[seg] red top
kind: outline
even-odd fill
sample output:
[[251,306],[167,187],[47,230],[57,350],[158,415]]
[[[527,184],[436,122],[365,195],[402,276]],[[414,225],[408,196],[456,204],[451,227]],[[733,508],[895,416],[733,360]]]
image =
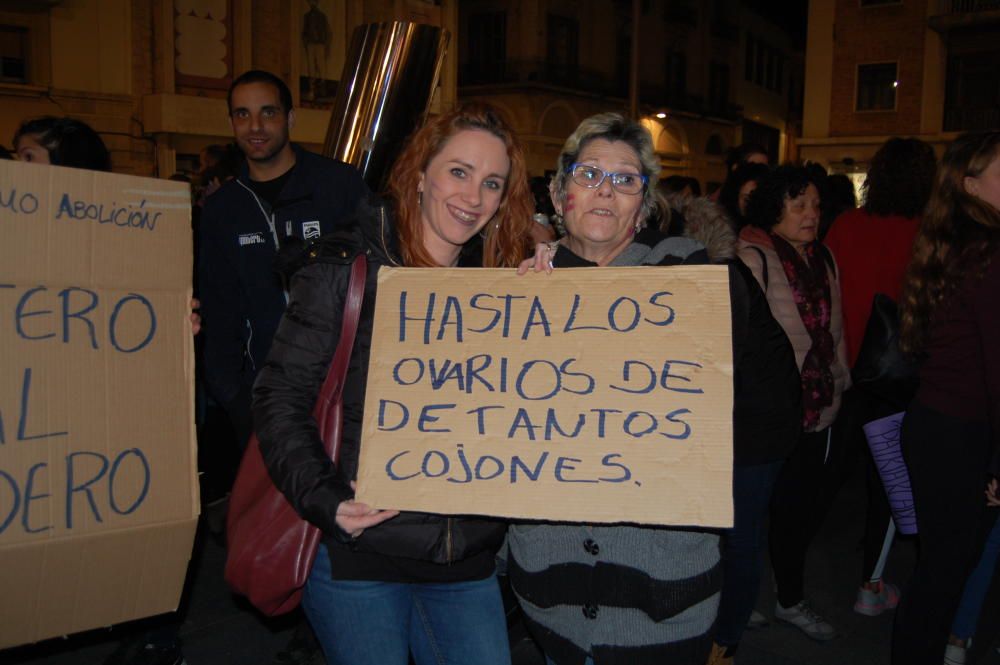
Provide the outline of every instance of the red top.
[[860,207],[846,212],[837,217],[824,241],[835,257],[839,267],[842,298],[844,332],[850,366],[855,363],[871,311],[872,300],[876,293],[884,293],[899,302],[904,274],[910,259],[912,244],[919,226],[919,218],[873,215]]

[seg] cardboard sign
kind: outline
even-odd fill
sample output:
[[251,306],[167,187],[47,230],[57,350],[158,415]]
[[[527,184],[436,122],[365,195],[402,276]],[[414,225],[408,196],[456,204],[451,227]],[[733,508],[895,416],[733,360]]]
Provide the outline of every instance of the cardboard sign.
[[0,160],[0,571],[0,648],[176,609],[191,550],[198,512],[193,402],[193,343],[189,320],[192,254],[189,189],[186,184]]
[[724,527],[732,525],[732,361],[728,274],[726,267],[564,269],[518,277],[512,270],[384,269],[380,270],[360,461],[358,500],[377,507],[451,514],[474,514],[562,521]]

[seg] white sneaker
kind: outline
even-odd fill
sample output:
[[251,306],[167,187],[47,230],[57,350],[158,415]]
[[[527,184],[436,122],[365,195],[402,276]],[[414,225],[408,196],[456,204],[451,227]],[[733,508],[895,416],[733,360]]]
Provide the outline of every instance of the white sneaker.
[[943,665],[965,665],[966,661],[967,650],[970,645],[971,640],[967,640],[965,646],[954,645],[949,643],[946,647],[945,651]]
[[818,641],[827,641],[832,639],[837,635],[833,626],[819,615],[803,600],[791,608],[783,608],[780,603],[776,603],[775,618],[798,628],[809,637]]
[[769,625],[769,621],[765,615],[755,609],[754,609],[748,621],[746,628],[751,630],[756,629],[763,628]]

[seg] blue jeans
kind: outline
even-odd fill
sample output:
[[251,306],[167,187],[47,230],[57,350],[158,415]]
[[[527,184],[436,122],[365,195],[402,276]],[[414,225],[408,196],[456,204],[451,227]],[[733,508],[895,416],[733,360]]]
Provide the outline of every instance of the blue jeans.
[[773,487],[784,461],[758,465],[733,467],[734,527],[724,532],[722,543],[723,584],[717,621],[715,643],[724,646],[734,646],[738,645],[755,605],[759,591],[763,561],[764,528]]
[[328,665],[406,665],[411,651],[416,665],[460,665],[466,663],[489,665],[511,665],[505,616],[498,585],[495,576],[476,581],[432,584],[331,580],[330,561],[326,547],[321,545],[304,591],[302,606],[324,652]]
[[1000,557],[1000,518],[997,518],[991,531],[977,565],[966,581],[963,594],[953,623],[951,632],[957,637],[965,639],[973,636],[977,626],[984,601],[988,591]]

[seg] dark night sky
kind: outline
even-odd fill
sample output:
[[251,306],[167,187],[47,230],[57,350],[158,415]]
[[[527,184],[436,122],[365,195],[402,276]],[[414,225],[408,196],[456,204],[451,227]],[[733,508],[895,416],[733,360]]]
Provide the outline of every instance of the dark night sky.
[[808,0],[743,0],[744,4],[755,12],[777,24],[790,34],[796,46],[804,49],[806,32],[808,9]]

